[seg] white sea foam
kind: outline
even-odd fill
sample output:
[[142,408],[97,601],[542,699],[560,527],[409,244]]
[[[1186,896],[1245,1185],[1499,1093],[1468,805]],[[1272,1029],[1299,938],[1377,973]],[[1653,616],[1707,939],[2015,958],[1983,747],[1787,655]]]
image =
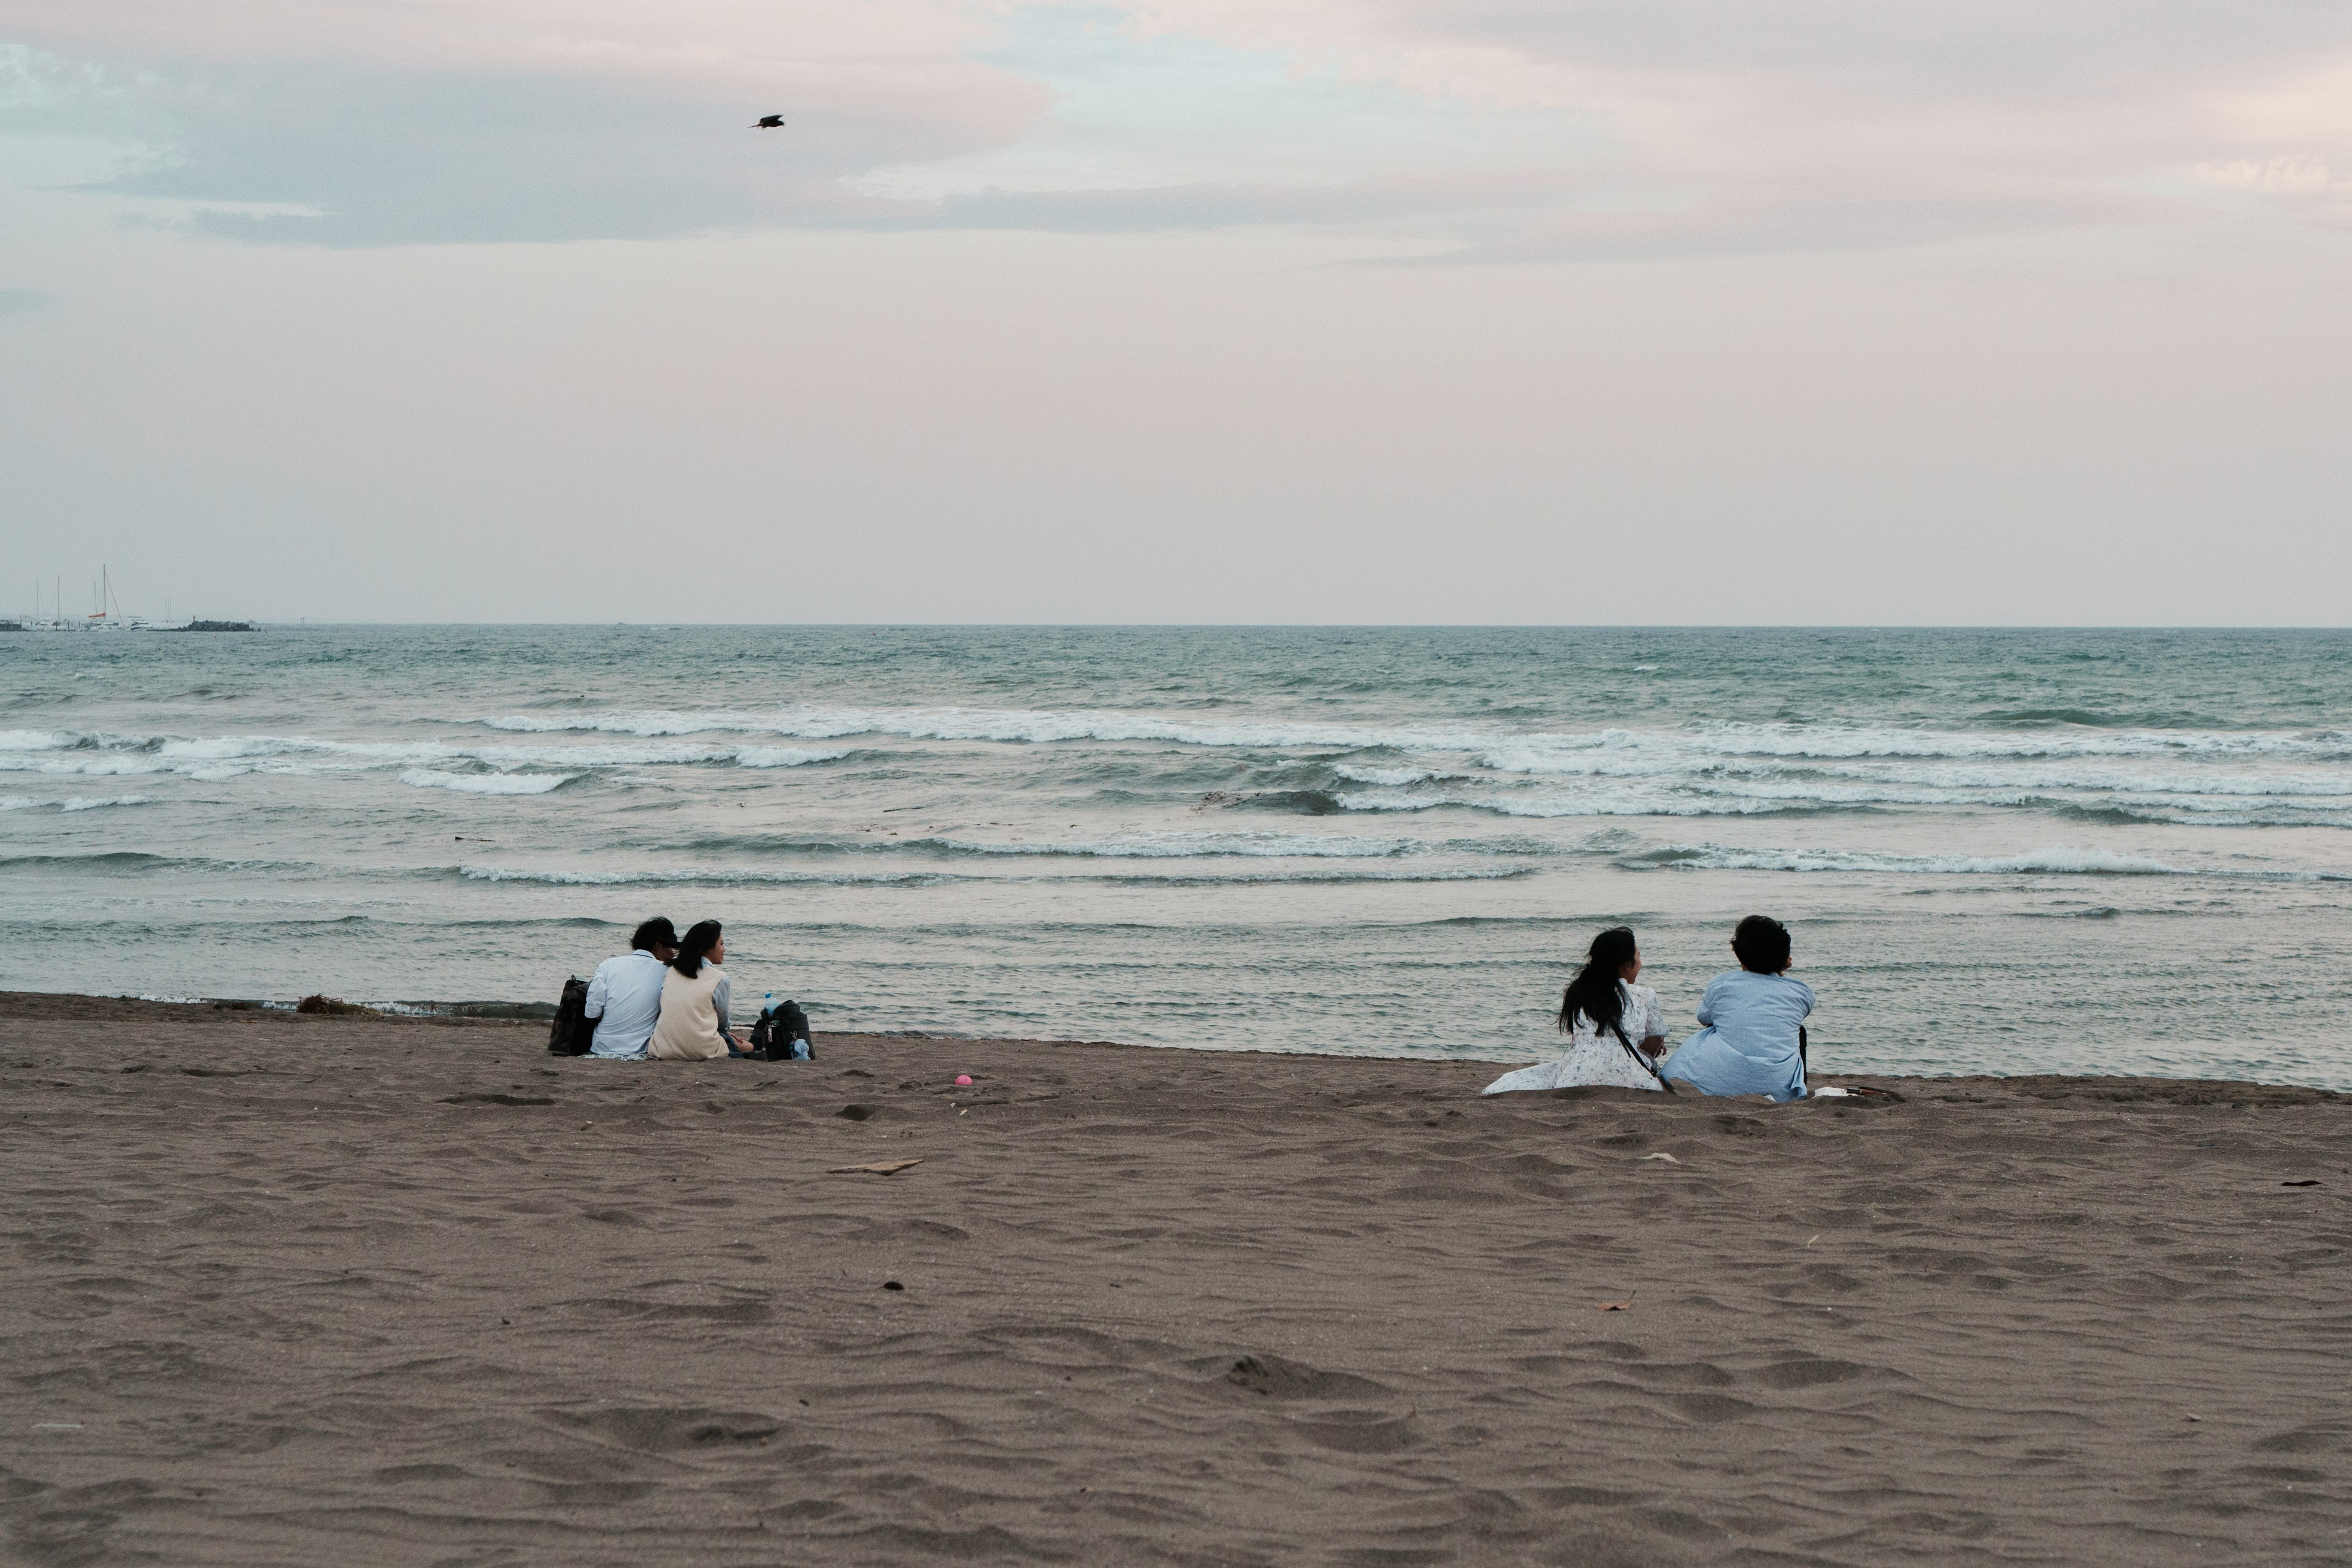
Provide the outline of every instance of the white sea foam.
[[78,812],[112,806],[125,806],[151,804],[159,798],[152,795],[130,794],[106,796],[68,796],[58,803],[59,810],[65,812]]
[[[1024,743],[1154,741],[1210,748],[1402,752],[1412,761],[1335,763],[1340,781],[1412,795],[1343,794],[1339,804],[1354,810],[1416,811],[1453,804],[1523,816],[1743,814],[1798,806],[2032,805],[2031,796],[2120,796],[2158,807],[2206,795],[2313,802],[2313,810],[2352,816],[2352,740],[2342,731],[1942,731],[1887,726],[1710,723],[1671,729],[1507,734],[1490,728],[1363,726],[1287,720],[1207,720],[1170,713],[1037,710],[812,708],[767,711],[653,710],[562,715],[512,715],[476,721],[496,730],[625,733],[655,743],[460,743],[434,740],[345,740],[303,735],[154,736],[28,730],[0,731],[0,769],[102,777],[171,771],[204,779],[383,767],[443,771],[471,762],[501,771],[713,765],[771,769],[834,762],[848,750],[678,737],[758,732],[808,741],[871,733],[920,740]],[[1649,783],[1650,792],[1478,793],[1480,779]]]
[[1339,835],[1272,832],[1210,832],[1146,831],[1089,840],[994,841],[944,838],[922,838],[905,841],[910,847],[934,847],[953,852],[987,855],[1143,858],[1223,857],[1279,858],[1386,858],[1428,847],[1422,840],[1408,838],[1368,838]]
[[716,746],[585,746],[459,745],[427,741],[351,742],[296,735],[215,737],[199,740],[164,740],[155,748],[158,755],[170,761],[221,762],[293,757],[326,757],[391,766],[474,761],[504,767],[530,765],[640,765],[726,760],[733,749]]
[[1478,747],[1478,763],[1499,773],[1538,774],[1686,773],[1710,767],[1881,760],[1890,763],[1997,760],[2060,763],[2077,759],[2165,759],[2352,762],[2352,739],[2340,732],[2088,731],[2084,732],[1944,731],[1828,725],[1746,725],[1717,723],[1671,731],[1606,730],[1575,733],[1538,733],[1496,740]]
[[1458,807],[1531,819],[1646,816],[1677,817],[1760,815],[1813,808],[1826,809],[1873,806],[1996,804],[1963,792],[1837,787],[1694,787],[1617,788],[1578,792],[1543,791],[1449,792],[1442,794],[1345,793],[1333,797],[1344,810],[1416,813],[1441,807]]
[[633,871],[562,871],[464,865],[457,868],[458,873],[467,879],[494,882],[517,882],[568,886],[622,886],[656,884],[695,879],[701,874],[688,872]]
[[651,737],[726,731],[746,731],[784,734],[800,732],[778,727],[761,716],[714,710],[701,713],[669,711],[625,711],[596,714],[551,715],[513,715],[451,721],[478,723],[495,730],[539,733],[582,732],[623,733]]
[[600,745],[457,744],[425,740],[348,741],[302,735],[233,735],[199,738],[0,731],[0,770],[96,776],[173,773],[198,779],[221,780],[254,773],[300,775],[379,767],[420,768],[477,762],[502,771],[531,766],[562,769],[724,764],[770,770],[834,761],[850,754],[845,750],[690,742],[653,745]]
[[1544,772],[1479,780],[1451,774],[1390,784],[1385,777],[1365,779],[1381,787],[1334,793],[1333,801],[1345,810],[1410,813],[1453,805],[1524,817],[1742,815],[1808,808],[2119,806],[2131,809],[2229,814],[2236,817],[2293,811],[2299,821],[2352,818],[2352,769],[2299,762],[2265,767],[2231,758],[2198,772],[2184,771],[2178,759],[2137,767],[2124,764],[2046,762],[1952,765],[1908,761],[1865,763],[1794,764],[1780,761],[1691,760],[1686,766],[1662,756],[1594,755]]
[[1675,846],[1633,858],[1639,860],[1692,868],[1938,875],[2194,875],[2189,870],[2151,858],[2086,847],[2055,847],[2006,856],[1909,855],[1837,850],[1791,850],[1704,845]]
[[172,771],[167,764],[145,754],[111,754],[77,752],[59,756],[0,756],[0,770],[38,773],[60,776],[119,776],[151,774]]
[[2006,765],[1916,765],[1866,767],[1838,765],[1811,770],[1826,776],[1874,782],[1897,780],[1957,791],[2002,791],[2330,798],[2352,803],[2352,767],[2305,763],[2254,771],[2229,762],[2193,773],[2177,771],[2178,760],[2166,759],[2146,768],[2049,761],[2022,762]]
[[792,767],[838,760],[852,754],[845,749],[826,750],[788,747],[742,747],[734,752],[734,760],[739,765],[751,768],[774,768]]
[[1752,724],[1720,721],[1692,726],[1685,733],[1725,753],[1817,758],[2052,758],[2203,756],[2302,756],[2316,759],[2352,760],[2352,735],[2340,731],[2265,731],[2064,729],[1987,731],[1793,723]]
[[1137,872],[1082,879],[1136,886],[1181,887],[1381,883],[1432,883],[1515,879],[1536,873],[1537,867],[1496,866],[1463,868],[1416,868],[1409,869],[1299,869],[1214,873],[1173,870],[1163,873]]
[[[969,881],[974,879],[937,871],[789,871],[729,868],[593,871],[572,871],[468,865],[457,868],[467,880],[582,887],[671,886],[780,887],[866,886],[919,888]],[[1211,873],[1187,871],[1098,873],[1054,879],[1163,887],[1238,886],[1359,882],[1452,882],[1508,879],[1530,874],[1534,868],[1500,866],[1402,869],[1305,869]]]
[[952,709],[810,709],[783,710],[657,710],[561,715],[507,715],[471,721],[494,729],[538,732],[594,731],[660,736],[720,732],[754,732],[804,739],[836,739],[863,734],[892,735],[909,739],[1040,743],[1090,740],[1115,742],[1160,741],[1209,747],[1464,750],[1494,738],[1490,731],[1396,729],[1291,721],[1200,721],[1171,715],[1094,710],[1054,710]]
[[915,871],[851,872],[788,871],[732,868],[580,871],[464,865],[457,868],[459,875],[469,880],[586,887],[687,885],[751,886],[929,885],[958,879],[941,873]]
[[444,747],[446,757],[477,761],[499,767],[527,765],[588,768],[721,764],[726,763],[759,768],[789,767],[837,760],[851,753],[845,749],[817,750],[804,748],[698,743],[649,746],[577,744],[555,746],[521,746],[509,745]]
[[425,769],[413,769],[400,774],[400,782],[415,787],[444,788],[460,792],[498,795],[532,795],[552,791],[578,775],[566,773],[457,773]]
[[1333,767],[1332,772],[1339,777],[1351,782],[1383,787],[1398,788],[1451,779],[1463,779],[1469,775],[1427,768],[1381,768],[1340,764]]
[[614,732],[654,736],[747,731],[814,740],[872,733],[912,739],[1033,743],[1080,741],[1161,742],[1213,748],[1357,750],[1377,748],[1424,754],[1465,755],[1488,771],[1517,773],[1680,771],[1744,759],[2014,759],[2230,757],[2352,761],[2352,736],[2341,731],[2108,731],[2089,729],[1969,731],[1865,725],[1712,722],[1672,730],[1507,732],[1490,727],[1358,725],[1300,720],[1195,719],[1177,714],[1097,710],[862,709],[814,707],[772,710],[661,710],[489,717],[466,721],[509,731]]
[[38,802],[31,796],[0,796],[0,812],[31,809],[37,805]]

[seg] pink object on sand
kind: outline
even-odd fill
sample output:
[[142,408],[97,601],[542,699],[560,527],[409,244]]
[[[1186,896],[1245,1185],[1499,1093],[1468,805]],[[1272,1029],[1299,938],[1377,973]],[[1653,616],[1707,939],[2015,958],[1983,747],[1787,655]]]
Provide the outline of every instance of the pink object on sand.
[[972,1085],[973,1080],[970,1075],[959,1075],[954,1081],[957,1087],[968,1087]]

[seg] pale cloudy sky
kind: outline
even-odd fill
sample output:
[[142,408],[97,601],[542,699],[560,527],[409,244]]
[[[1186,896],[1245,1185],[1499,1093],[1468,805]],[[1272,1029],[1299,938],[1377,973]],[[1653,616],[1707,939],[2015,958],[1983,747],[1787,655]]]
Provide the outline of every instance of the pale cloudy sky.
[[2338,0],[1154,0],[1082,5],[919,0],[0,0],[0,609],[63,574],[70,606],[103,562],[133,610],[374,619],[2345,623],[2352,544],[2352,10]]

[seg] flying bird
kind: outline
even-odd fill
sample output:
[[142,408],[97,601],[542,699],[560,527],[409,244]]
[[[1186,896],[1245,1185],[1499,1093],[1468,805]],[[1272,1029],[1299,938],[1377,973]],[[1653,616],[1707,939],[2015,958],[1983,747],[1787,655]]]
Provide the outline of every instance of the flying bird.
[[782,117],[777,114],[772,114],[761,117],[753,128],[767,129],[782,128],[785,122]]

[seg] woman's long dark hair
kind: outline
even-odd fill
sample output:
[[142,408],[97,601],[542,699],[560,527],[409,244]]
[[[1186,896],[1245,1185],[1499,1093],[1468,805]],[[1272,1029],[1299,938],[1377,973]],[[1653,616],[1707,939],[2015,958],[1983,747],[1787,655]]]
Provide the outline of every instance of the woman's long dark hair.
[[1638,946],[1632,928],[1619,927],[1601,931],[1591,942],[1586,963],[1565,989],[1558,1021],[1562,1033],[1573,1033],[1575,1017],[1580,1014],[1591,1020],[1597,1032],[1605,1036],[1613,1028],[1622,1027],[1624,994],[1619,984],[1624,965],[1634,958]]
[[691,927],[683,938],[671,965],[680,974],[690,979],[697,977],[709,952],[719,940],[722,931],[720,921],[702,921]]

